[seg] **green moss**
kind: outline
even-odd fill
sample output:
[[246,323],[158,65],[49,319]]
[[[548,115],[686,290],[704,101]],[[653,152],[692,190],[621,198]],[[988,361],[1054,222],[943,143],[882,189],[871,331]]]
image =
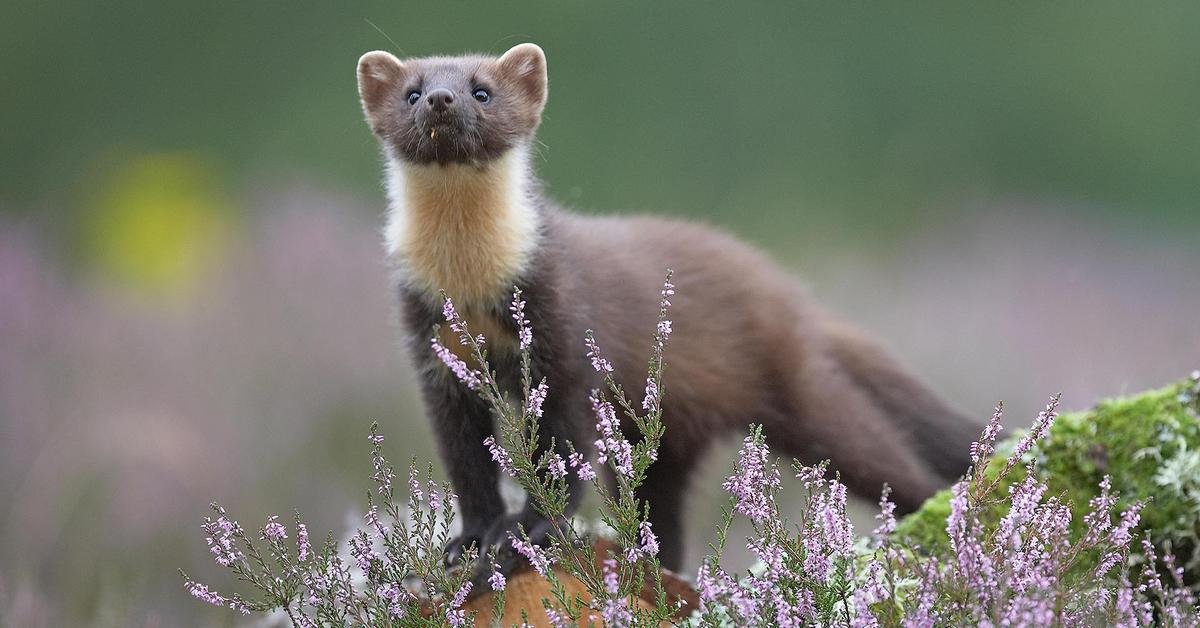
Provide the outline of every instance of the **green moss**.
[[[1168,545],[1186,568],[1188,581],[1200,582],[1200,393],[1200,376],[1177,384],[1129,397],[1105,400],[1089,411],[1063,414],[1056,420],[1047,439],[1028,455],[1037,475],[1049,486],[1049,494],[1065,494],[1073,510],[1076,534],[1080,532],[1082,518],[1104,475],[1112,476],[1112,488],[1120,493],[1119,509],[1139,500],[1146,500],[1138,533],[1148,532],[1160,550]],[[928,500],[921,509],[899,522],[898,538],[935,554],[948,550],[945,523],[949,510],[949,491],[942,491]],[[996,474],[1021,434],[1017,433],[1004,441],[988,467],[988,474]],[[998,490],[1007,492],[1008,486],[1023,479],[1025,471],[1019,467],[1007,477]],[[1001,505],[984,516],[998,520],[1004,513]]]

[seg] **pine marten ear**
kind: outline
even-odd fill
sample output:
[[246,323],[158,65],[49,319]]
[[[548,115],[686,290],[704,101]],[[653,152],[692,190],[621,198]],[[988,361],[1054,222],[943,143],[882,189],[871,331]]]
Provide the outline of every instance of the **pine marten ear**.
[[502,55],[498,61],[499,74],[519,91],[540,114],[547,98],[547,66],[544,52],[538,45],[530,43],[524,43],[515,46]]
[[402,62],[390,53],[382,51],[373,51],[365,54],[360,58],[357,66],[358,86],[363,109],[369,124],[377,132],[381,129],[395,100],[397,91],[401,89],[403,81],[408,71]]

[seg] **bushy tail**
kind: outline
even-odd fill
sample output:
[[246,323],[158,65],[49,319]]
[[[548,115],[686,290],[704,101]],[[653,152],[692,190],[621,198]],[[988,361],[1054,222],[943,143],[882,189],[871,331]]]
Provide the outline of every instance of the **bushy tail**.
[[923,384],[911,375],[882,347],[846,324],[830,320],[825,325],[833,356],[860,386],[903,431],[909,434],[923,461],[940,476],[952,482],[966,472],[970,464],[970,446],[980,435],[982,423],[973,420],[951,408]]

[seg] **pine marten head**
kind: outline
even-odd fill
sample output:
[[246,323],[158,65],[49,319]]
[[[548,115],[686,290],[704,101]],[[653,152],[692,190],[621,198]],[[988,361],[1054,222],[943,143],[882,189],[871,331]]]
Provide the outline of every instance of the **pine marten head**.
[[358,65],[358,87],[367,122],[392,158],[416,164],[467,164],[484,165],[531,141],[541,118],[547,95],[547,72],[544,52],[536,45],[528,43],[515,46],[498,58],[483,56],[435,57],[400,60],[388,52],[374,51],[361,56]]

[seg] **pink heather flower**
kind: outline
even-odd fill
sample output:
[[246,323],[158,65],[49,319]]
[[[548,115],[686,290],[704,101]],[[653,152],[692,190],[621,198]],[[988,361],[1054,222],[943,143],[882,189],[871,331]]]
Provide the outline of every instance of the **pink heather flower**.
[[651,528],[651,524],[647,521],[642,521],[639,526],[640,538],[641,544],[639,549],[644,554],[650,556],[656,556],[660,550],[657,538]]
[[951,546],[959,572],[966,580],[966,585],[980,600],[982,607],[986,607],[991,603],[995,586],[995,571],[993,558],[986,553],[980,540],[983,536],[978,522],[968,503],[968,482],[961,481],[952,486],[951,512],[947,519],[947,530]]
[[873,560],[868,564],[866,582],[854,591],[854,605],[856,612],[856,625],[867,626],[877,626],[878,624],[870,610],[870,606],[889,597],[888,591],[884,584],[883,566],[877,561]]
[[1137,525],[1140,519],[1140,512],[1144,506],[1144,502],[1137,502],[1133,504],[1121,514],[1121,522],[1109,533],[1109,541],[1112,545],[1120,547],[1128,545],[1132,539],[1132,531]]
[[526,317],[524,312],[526,304],[521,298],[522,292],[518,287],[514,291],[513,301],[510,306],[510,310],[518,329],[518,336],[520,348],[523,351],[529,348],[533,339],[532,329]]
[[979,466],[986,463],[994,451],[994,445],[999,433],[1002,429],[1003,403],[996,406],[992,417],[985,426],[979,441],[972,443],[970,451],[973,465],[980,471]]
[[719,568],[713,568],[706,562],[699,570],[696,578],[697,586],[701,600],[701,610],[704,611],[710,606],[719,602],[720,598],[724,596],[726,592],[724,581],[714,574],[714,571],[722,573]]
[[817,491],[811,498],[811,512],[808,525],[801,535],[801,542],[805,549],[805,558],[803,564],[804,573],[813,580],[822,582],[828,579],[832,572],[835,558],[849,559],[852,553],[852,526],[845,513],[846,503],[846,487],[838,481],[829,481],[826,489]]
[[583,455],[577,452],[570,455],[570,466],[577,469],[577,475],[581,481],[590,481],[596,478],[596,474],[590,462],[584,459]]
[[498,463],[502,471],[510,476],[515,477],[517,472],[512,459],[508,452],[497,444],[493,436],[489,436],[483,442],[490,452],[493,460]]
[[541,547],[519,538],[514,535],[510,531],[509,536],[511,545],[515,551],[527,559],[539,574],[545,577],[548,573],[553,561],[545,552]]
[[587,349],[587,356],[591,361],[592,366],[596,372],[603,374],[611,374],[613,371],[611,364],[603,357],[591,331],[589,329],[585,337],[585,345]]
[[506,586],[506,579],[498,565],[493,562],[493,571],[488,581],[490,588],[494,591],[503,591]]
[[654,377],[650,376],[646,381],[645,395],[642,404],[643,409],[650,411],[659,405],[659,389]]
[[435,337],[431,339],[431,345],[436,355],[451,371],[456,377],[472,390],[478,389],[482,382],[481,375],[479,371],[470,368],[466,363],[451,352]]
[[216,562],[222,566],[228,567],[237,562],[244,561],[245,555],[235,547],[235,535],[241,533],[241,526],[236,522],[226,517],[224,508],[217,506],[220,517],[215,521],[207,517],[203,526],[206,535],[206,541]]
[[597,459],[599,463],[606,464],[611,457],[613,465],[617,472],[627,477],[633,477],[632,445],[624,437],[620,430],[614,407],[607,400],[603,399],[597,391],[593,391],[590,398],[593,406],[593,411],[597,418],[596,430],[602,436],[594,444],[598,454]]
[[1089,512],[1084,515],[1083,522],[1086,530],[1083,543],[1088,546],[1098,541],[1112,526],[1110,514],[1117,501],[1117,497],[1111,494],[1111,477],[1106,474],[1099,485],[1100,494],[1089,501]]
[[367,520],[367,526],[373,530],[377,537],[382,538],[388,533],[388,528],[383,527],[383,521],[379,521],[379,508],[373,504],[371,508],[367,508],[367,514],[361,517]]
[[305,573],[302,577],[303,584],[309,589],[306,601],[312,606],[316,606],[321,602],[318,594],[327,591],[329,586],[328,582],[324,576],[320,574]]
[[245,605],[236,599],[223,597],[203,584],[189,580],[185,582],[185,587],[190,594],[197,599],[216,606],[225,606],[239,612],[243,615],[248,615],[250,611]]
[[881,523],[872,532],[872,536],[883,538],[890,536],[895,530],[897,525],[895,515],[895,510],[896,506],[889,498],[890,490],[886,485],[879,501],[880,513],[874,516]]
[[[449,323],[451,330],[459,335],[460,342],[465,346],[470,344],[471,338],[468,334],[465,323],[457,312],[451,299],[447,297],[443,306],[443,317]],[[483,336],[479,336],[474,339],[482,345]]]
[[757,539],[749,539],[746,546],[752,555],[764,565],[765,569],[764,574],[769,582],[775,582],[785,577],[784,550],[772,539],[761,538]]
[[527,414],[540,418],[543,416],[543,407],[548,391],[547,381],[544,377],[539,384],[529,392],[528,406],[524,409]]
[[932,628],[936,623],[938,616],[936,611],[937,595],[937,584],[939,580],[938,566],[935,560],[929,558],[924,572],[918,580],[918,588],[915,608],[907,613],[905,620],[905,626],[918,627],[927,627]]
[[374,550],[373,545],[364,532],[360,532],[350,538],[349,543],[351,556],[355,559],[360,570],[365,574],[369,574],[371,566],[374,561],[379,560],[379,556]]
[[424,498],[424,494],[421,488],[418,471],[414,466],[410,466],[409,471],[408,484],[410,496],[416,501],[422,501]]
[[590,462],[586,462],[581,465],[577,471],[578,478],[583,481],[591,481],[596,478],[596,474]]
[[451,604],[452,607],[457,608],[462,606],[473,587],[473,585],[470,581],[466,581],[461,587],[452,599]]
[[441,510],[444,504],[443,500],[443,496],[436,483],[430,480],[427,486],[429,504],[432,511],[437,512]]
[[1029,432],[1021,438],[1007,462],[1008,467],[1014,466],[1032,449],[1033,445],[1044,438],[1047,434],[1057,415],[1057,409],[1061,395],[1055,395],[1050,401],[1043,412],[1039,414]]
[[548,471],[553,478],[558,479],[565,477],[567,473],[566,464],[562,457],[557,454],[553,454],[548,465]]
[[1107,574],[1124,556],[1132,540],[1132,532],[1140,520],[1140,511],[1144,506],[1144,502],[1137,502],[1121,513],[1120,521],[1109,533],[1107,537],[1107,543],[1110,549],[1102,556],[1094,572],[1096,577],[1100,578]]
[[822,463],[814,466],[801,466],[797,469],[796,478],[800,479],[805,489],[810,492],[819,490],[824,486],[826,471],[826,464]]
[[302,563],[306,562],[311,553],[312,549],[309,540],[307,526],[303,523],[297,523],[297,539],[298,561]]
[[599,609],[605,625],[613,627],[624,627],[633,625],[633,615],[628,606],[627,600],[619,593],[619,575],[616,569],[616,562],[611,559],[606,559],[603,564],[605,589],[608,594]]
[[660,293],[661,297],[661,303],[663,308],[667,308],[671,306],[669,298],[675,294],[675,287],[670,278],[674,271],[668,271],[668,278],[664,283],[663,287]]
[[464,603],[473,586],[472,582],[466,581],[455,595],[451,601],[446,611],[446,618],[448,623],[456,628],[460,628],[466,624],[466,612],[460,608]]
[[388,611],[391,616],[398,619],[402,618],[406,615],[406,610],[404,604],[410,596],[399,583],[388,583],[377,588],[376,594],[388,603]]
[[381,495],[389,495],[392,490],[392,482],[395,478],[395,474],[383,455],[380,446],[384,439],[383,435],[375,431],[376,428],[373,425],[370,439],[373,443],[372,452],[372,462],[374,471],[370,478],[378,484],[378,490]]
[[1028,522],[1032,520],[1038,509],[1047,487],[1036,479],[1032,468],[1028,468],[1026,477],[1022,483],[1010,486],[1010,506],[1009,511],[1001,521],[996,534],[1000,544],[1010,544],[1015,548],[1019,548],[1021,544],[1020,538],[1016,536],[1019,530]]
[[443,304],[443,318],[448,322],[452,322],[458,320],[459,318],[451,298],[446,297]]
[[262,538],[271,541],[279,541],[288,538],[285,527],[278,522],[278,515],[269,516],[268,522],[264,527],[262,531]]
[[561,613],[551,608],[545,608],[545,613],[550,624],[555,628],[567,628],[572,625],[567,618]]
[[763,523],[772,513],[774,502],[769,491],[780,488],[781,482],[778,471],[770,461],[769,448],[763,443],[756,442],[753,437],[746,437],[740,452],[735,474],[727,478],[721,487],[736,498],[735,510],[757,524]]

